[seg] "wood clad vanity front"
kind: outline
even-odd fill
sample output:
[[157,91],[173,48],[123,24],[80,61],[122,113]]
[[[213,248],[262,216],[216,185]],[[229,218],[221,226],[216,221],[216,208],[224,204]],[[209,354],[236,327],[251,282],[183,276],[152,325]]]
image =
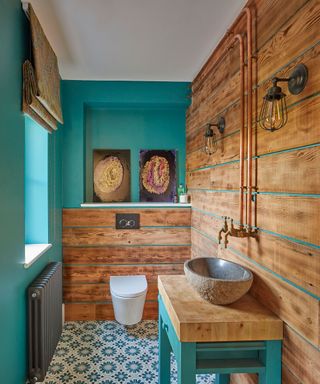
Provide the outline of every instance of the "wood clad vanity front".
[[158,276],[158,285],[159,293],[165,306],[178,338],[182,342],[216,342],[239,341],[276,340],[281,340],[283,337],[283,323],[279,318],[248,294],[233,304],[226,306],[222,306],[214,305],[204,300],[200,296],[189,284],[184,275]]

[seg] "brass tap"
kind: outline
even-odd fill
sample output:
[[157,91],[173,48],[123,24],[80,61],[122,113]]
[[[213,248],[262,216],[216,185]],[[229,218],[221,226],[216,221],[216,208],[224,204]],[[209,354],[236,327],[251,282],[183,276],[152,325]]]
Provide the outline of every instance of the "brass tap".
[[228,242],[228,237],[231,236],[231,237],[244,238],[256,237],[257,233],[257,230],[252,230],[248,228],[246,229],[241,223],[239,227],[240,228],[235,228],[234,225],[234,221],[232,218],[230,222],[230,227],[225,234],[225,239],[224,244],[226,249],[229,241]]
[[218,239],[218,243],[221,244],[222,237],[222,233],[225,233],[225,235],[228,231],[228,225],[227,221],[228,217],[226,215],[224,218],[224,225],[220,231],[219,230]]

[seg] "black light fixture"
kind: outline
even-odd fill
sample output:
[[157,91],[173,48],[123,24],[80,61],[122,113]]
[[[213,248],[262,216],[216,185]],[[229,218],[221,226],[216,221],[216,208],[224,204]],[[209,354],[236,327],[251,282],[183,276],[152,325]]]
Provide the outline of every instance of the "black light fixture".
[[206,124],[206,130],[204,136],[204,150],[206,154],[211,155],[216,152],[217,148],[217,141],[215,133],[213,131],[212,127],[217,127],[218,131],[222,134],[224,132],[225,126],[225,121],[224,117],[220,117],[217,123],[210,123]]
[[288,119],[288,115],[286,103],[286,94],[282,92],[282,88],[278,86],[277,82],[288,82],[288,88],[290,93],[296,95],[300,93],[305,87],[308,77],[308,72],[307,67],[303,64],[299,64],[294,69],[289,78],[282,78],[274,77],[272,80],[272,87],[268,89],[267,94],[264,96],[259,118],[260,127],[266,130],[273,131],[280,129],[285,125]]

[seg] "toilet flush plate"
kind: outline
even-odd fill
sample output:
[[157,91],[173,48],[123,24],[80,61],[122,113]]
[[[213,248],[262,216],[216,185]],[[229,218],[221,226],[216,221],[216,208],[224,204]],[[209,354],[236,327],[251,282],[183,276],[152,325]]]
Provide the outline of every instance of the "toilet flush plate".
[[140,214],[130,214],[123,213],[119,214],[116,214],[116,229],[140,229]]

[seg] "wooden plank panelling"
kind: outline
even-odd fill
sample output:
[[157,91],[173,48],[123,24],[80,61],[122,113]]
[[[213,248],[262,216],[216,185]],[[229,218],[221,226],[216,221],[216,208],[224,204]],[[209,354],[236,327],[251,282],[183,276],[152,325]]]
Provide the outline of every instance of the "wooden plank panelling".
[[[257,159],[257,165],[258,169],[257,176],[257,184],[259,187],[259,191],[263,192],[267,191],[274,192],[299,193],[310,194],[317,194],[320,192],[318,188],[320,184],[320,154],[319,147],[314,147],[310,148],[306,148],[296,151],[284,152],[271,156],[267,156]],[[303,184],[299,180],[304,180]]]
[[[88,302],[92,301],[94,302],[111,301],[111,296],[109,284],[105,283],[106,284],[82,284],[64,285],[64,300],[67,302]],[[151,278],[148,282],[147,300],[157,300],[158,292],[157,285]]]
[[[319,191],[317,187],[320,183],[320,154],[319,147],[308,147],[300,150],[288,151],[277,153],[271,156],[264,156],[253,162],[258,166],[257,179],[257,184],[259,187],[258,191],[263,192],[282,192],[293,193],[318,194]],[[238,162],[187,173],[187,184],[190,190],[196,188],[208,189],[226,189],[236,190],[239,186],[239,162]],[[303,183],[298,182],[302,179],[306,181]]]
[[[239,130],[240,105],[239,102],[236,102],[227,109],[220,113],[225,119],[226,124],[224,133],[221,135],[216,129],[217,138],[219,139]],[[187,126],[187,154],[197,149],[202,148],[204,139],[205,126],[198,121],[193,122],[194,128]],[[205,124],[209,122],[216,122],[217,118],[213,110],[204,123]]]
[[274,68],[278,68],[289,61],[296,57],[298,53],[315,44],[319,39],[319,32],[318,27],[320,23],[320,4],[318,0],[310,0],[281,28],[263,48],[259,50],[258,57],[258,65],[259,69],[258,82],[260,82],[274,72]]
[[91,209],[84,208],[82,209],[63,209],[63,226],[111,226],[115,227],[115,221],[116,213],[131,213],[140,214],[140,226],[189,226],[190,220],[191,210],[182,208],[176,209],[134,209],[130,208],[122,210],[97,208]]
[[[190,208],[163,209],[155,209],[145,208],[141,209],[65,209],[63,219],[64,296],[66,304],[66,318],[70,320],[89,320],[112,319],[113,315],[109,285],[110,275],[146,275],[148,285],[147,300],[143,319],[153,319],[157,317],[157,274],[178,274],[183,272],[183,262],[191,257],[191,238],[190,234],[191,214]],[[139,213],[142,227],[138,230],[118,230],[114,229],[115,215],[117,213]]]
[[319,346],[319,316],[320,314],[319,301],[282,280],[274,275],[243,258],[236,255],[229,250],[221,247],[218,252],[219,256],[241,264],[251,269],[254,273],[254,283],[251,289],[250,293],[276,314],[284,321],[315,345]]
[[316,198],[299,196],[287,196],[265,195],[259,195],[257,199],[257,223],[260,228],[274,232],[320,246],[320,234],[319,227],[314,223],[318,223],[320,215],[320,199]]
[[88,228],[78,227],[64,227],[63,234],[63,246],[71,246],[98,245],[102,246],[107,245],[113,245],[117,246],[122,245],[148,245],[152,244],[159,245],[163,244],[168,245],[190,244],[190,232],[189,228],[175,228],[165,227],[160,229],[156,228],[145,228],[138,230],[116,230],[112,228],[92,227]]
[[299,56],[283,68],[280,62],[278,65],[279,70],[275,73],[274,71],[274,67],[270,67],[270,72],[267,80],[263,80],[259,86],[258,91],[258,108],[260,109],[262,103],[262,99],[265,94],[272,84],[271,77],[275,76],[282,77],[289,77],[292,72],[297,64],[303,63],[308,69],[308,81],[305,87],[301,93],[297,95],[293,95],[289,92],[287,92],[286,102],[289,106],[296,103],[300,102],[301,100],[311,96],[319,89],[320,81],[320,75],[318,69],[320,57],[320,43],[318,43],[310,48],[309,48],[300,56]]
[[[284,331],[285,336],[284,340],[283,349],[283,363],[285,364],[295,377],[303,378],[303,384],[315,384],[319,378],[316,373],[320,371],[320,354],[319,350],[314,347],[307,342],[302,338],[293,330],[289,326],[285,326]],[[300,351],[297,355],[296,351]]]
[[222,192],[192,191],[191,195],[193,207],[216,215],[223,216],[233,217],[238,220],[239,194],[236,192]]
[[[243,239],[228,237],[229,245],[238,252],[249,257],[253,260],[296,284],[316,296],[320,297],[320,249],[315,248],[311,248],[305,245],[294,242],[259,231],[257,238]],[[194,211],[192,219],[192,226],[217,241],[219,231],[224,223],[220,220]],[[202,249],[202,253],[210,256],[217,253],[216,247],[213,254],[211,242],[207,246],[205,241],[201,236],[197,236],[193,230],[192,235],[192,246],[196,245]]]
[[[288,2],[287,0],[252,0],[247,4],[251,9],[253,13],[254,19],[257,19],[256,24],[256,28],[253,28],[254,46],[260,49],[272,38],[274,34],[278,32],[309,0],[297,0]],[[227,33],[220,42],[205,64],[202,68],[192,84],[193,88],[199,88],[198,83],[202,82],[202,87],[212,82],[210,75],[216,74],[216,68],[220,73],[220,69],[216,62],[220,60],[221,54],[229,45],[231,38]],[[244,32],[245,17],[242,17],[232,26],[234,33]],[[233,63],[229,64],[223,60],[223,65],[229,68]],[[198,91],[191,100],[196,99]],[[287,12],[282,12],[284,8]],[[206,81],[203,81],[204,77]]]
[[[239,72],[237,46],[223,56],[231,37],[226,35],[219,44],[192,84],[192,103],[187,114],[187,184],[190,189],[193,205],[191,239],[191,257],[208,256],[220,256],[247,266],[254,272],[255,276],[251,292],[254,296],[278,315],[286,324],[283,352],[282,384],[317,384],[320,376],[319,328],[320,264],[320,175],[320,146],[320,127],[320,2],[316,0],[249,0],[248,4],[253,14],[253,43],[255,54],[253,65],[253,91],[254,105],[252,117],[254,131],[253,144],[253,155],[258,157],[253,162],[254,172],[253,179],[258,193],[253,207],[260,230],[256,239],[229,238],[228,249],[217,245],[218,232],[223,224],[222,216],[228,216],[238,221],[239,137],[236,129],[239,122],[239,89],[234,89]],[[285,82],[280,84],[287,96],[288,122],[281,130],[271,132],[261,129],[256,122],[258,118],[262,99],[270,85],[272,76],[288,77],[295,66],[303,62],[308,68],[308,83],[300,95],[291,95]],[[214,118],[223,111],[227,117],[226,121],[229,131],[219,139],[216,153],[210,156],[204,154],[201,147],[204,133],[203,124]],[[231,384],[257,384],[257,376],[241,374],[231,376]],[[231,28],[233,32],[245,35],[245,17],[241,17]]]
[[223,110],[229,105],[235,102],[239,99],[240,95],[239,89],[240,79],[240,75],[238,71],[236,74],[229,78],[225,78],[223,83],[218,88],[213,90],[207,97],[204,102],[200,104],[197,110],[193,111],[189,118],[188,125],[188,134],[192,133],[196,129],[200,126],[206,123],[210,119],[214,116],[219,113]]
[[63,252],[63,258],[65,263],[73,263],[96,264],[100,263],[105,264],[142,264],[182,262],[190,258],[190,246],[181,246],[137,246],[133,247],[129,246],[89,247],[64,247]]
[[228,189],[235,190],[239,188],[239,162],[235,163],[227,164],[223,166],[219,166],[202,170],[187,173],[187,184],[189,189],[195,189],[199,188],[206,189]]
[[212,165],[235,160],[239,160],[239,132],[234,134],[226,137],[220,141],[216,151],[213,155],[209,155],[205,154],[203,150],[198,150],[189,154],[187,158],[187,171],[191,171],[205,166]]
[[284,128],[276,131],[271,134],[270,132],[262,129],[258,129],[257,134],[257,151],[258,155],[308,145],[320,142],[320,130],[315,128],[320,120],[320,97],[316,95],[316,97],[308,99],[297,105],[288,111],[288,123]]
[[[113,310],[112,303],[100,304],[90,303],[92,304],[72,303],[65,304],[66,321],[80,321],[87,320],[114,320],[114,314]],[[145,303],[143,315],[143,319],[156,320],[158,315],[158,303],[155,301],[150,301]]]
[[[256,203],[257,215],[257,225],[259,228],[309,243],[320,245],[320,233],[317,226],[313,223],[317,223],[320,216],[320,199],[306,196],[259,195],[258,194]],[[198,191],[192,193],[192,199],[194,207],[204,211],[210,212],[216,215],[232,217],[237,221],[239,217],[238,209],[239,203],[239,194],[232,192],[216,192]]]
[[110,266],[108,265],[104,266],[98,265],[64,265],[64,283],[99,283],[108,282],[111,275],[139,275],[144,274],[151,281],[156,281],[158,274],[178,274],[183,271],[183,264],[172,264],[166,265],[145,265],[141,266],[129,265]]

